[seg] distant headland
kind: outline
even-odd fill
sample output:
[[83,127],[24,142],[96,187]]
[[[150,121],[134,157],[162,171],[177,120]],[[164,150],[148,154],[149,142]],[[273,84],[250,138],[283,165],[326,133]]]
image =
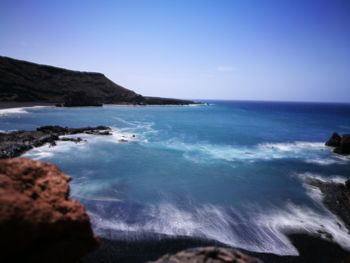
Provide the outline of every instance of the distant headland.
[[105,104],[149,105],[184,105],[195,104],[195,102],[188,100],[184,100],[143,96],[121,86],[113,82],[101,73],[76,71],[14,59],[8,57],[0,56],[0,102],[35,103],[51,103],[60,106],[65,106],[69,107],[76,106],[101,106]]

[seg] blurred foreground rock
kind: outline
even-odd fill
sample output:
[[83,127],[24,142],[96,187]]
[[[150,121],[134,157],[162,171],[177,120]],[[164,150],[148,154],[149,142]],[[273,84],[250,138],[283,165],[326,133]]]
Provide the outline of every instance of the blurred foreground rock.
[[97,247],[98,243],[93,234],[88,216],[83,205],[76,201],[69,199],[69,184],[70,178],[62,173],[57,167],[53,165],[27,159],[18,158],[0,161],[0,245],[1,249],[0,262],[76,262],[85,254]]

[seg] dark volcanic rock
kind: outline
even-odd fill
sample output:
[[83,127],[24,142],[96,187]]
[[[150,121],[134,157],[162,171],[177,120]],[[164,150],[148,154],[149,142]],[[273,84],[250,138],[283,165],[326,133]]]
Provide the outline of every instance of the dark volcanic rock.
[[100,100],[103,101],[102,99],[97,99],[99,98],[89,96],[86,92],[80,91],[75,91],[77,92],[72,92],[68,94],[64,97],[64,101],[63,106],[68,107],[88,106],[103,106],[103,105],[100,101]]
[[262,263],[259,259],[246,255],[236,250],[227,248],[211,247],[204,247],[200,248],[194,248],[185,250],[177,253],[173,255],[168,254],[153,262],[156,263],[214,263],[224,263],[228,262],[237,263]]
[[83,133],[95,135],[111,135],[111,128],[104,126],[91,127],[77,128],[70,128],[58,126],[44,126],[39,128],[35,131],[18,131],[7,133],[0,133],[0,159],[10,158],[17,157],[29,150],[35,147],[38,147],[48,143],[55,147],[57,139],[58,140],[70,141],[79,142],[83,140],[80,138],[64,138],[60,139],[59,136],[66,135],[78,134]]
[[102,104],[134,104],[138,105],[153,104],[173,104],[180,105],[194,103],[190,101],[173,100],[157,98],[157,100],[149,100],[133,91],[116,84],[100,73],[86,72],[82,72],[76,71],[28,62],[0,56],[0,101],[13,102],[46,102],[55,103],[59,106],[99,106]]
[[95,248],[99,244],[93,235],[88,216],[83,206],[77,201],[69,200],[69,184],[70,178],[62,173],[56,166],[27,159],[0,160],[0,245],[1,249],[0,262],[76,262],[84,255]]
[[346,180],[345,184],[330,182],[321,181],[320,179],[310,178],[305,181],[310,185],[319,188],[323,194],[323,202],[328,209],[333,213],[339,217],[345,224],[350,232],[350,180]]
[[350,154],[350,135],[343,135],[339,146],[334,149],[334,152],[340,154],[346,154],[344,155]]
[[328,146],[335,147],[333,151],[336,153],[341,154],[346,154],[344,155],[350,154],[350,135],[344,135],[340,136],[339,134],[335,133],[334,132],[330,139],[326,142],[326,146]]
[[325,142],[326,146],[337,147],[339,146],[341,141],[341,136],[337,133],[335,131],[326,143]]
[[197,103],[187,100],[183,100],[168,98],[150,97],[144,97],[145,99],[144,104],[155,105],[182,105],[197,104]]

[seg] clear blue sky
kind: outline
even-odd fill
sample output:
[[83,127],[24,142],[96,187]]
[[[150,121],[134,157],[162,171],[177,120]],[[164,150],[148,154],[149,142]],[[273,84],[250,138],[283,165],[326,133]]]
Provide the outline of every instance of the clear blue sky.
[[113,81],[144,95],[185,98],[270,100],[305,101],[327,101],[350,102],[350,0],[313,1],[303,0],[277,0],[273,1],[255,0],[206,0],[119,1],[35,0],[0,0],[0,55],[77,70],[102,72]]

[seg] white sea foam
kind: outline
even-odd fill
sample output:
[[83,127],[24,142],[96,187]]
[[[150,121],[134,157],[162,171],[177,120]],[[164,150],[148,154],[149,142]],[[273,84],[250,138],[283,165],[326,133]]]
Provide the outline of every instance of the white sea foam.
[[308,163],[316,164],[321,165],[325,165],[325,166],[327,165],[343,163],[342,161],[335,159],[328,158],[324,159],[320,158],[315,158],[313,159],[306,159],[305,162]]
[[66,141],[56,141],[56,146],[52,146],[48,144],[46,144],[40,147],[34,148],[31,150],[23,154],[22,156],[25,157],[37,160],[39,160],[53,157],[55,154],[64,153],[70,152],[72,154],[76,153],[76,151],[72,151],[73,148],[77,149],[77,147],[80,151],[85,148],[86,148],[86,143],[84,142],[77,143]]
[[80,134],[69,135],[59,136],[62,138],[80,138],[84,141],[77,143],[69,141],[57,141],[56,146],[52,146],[48,144],[46,144],[40,147],[34,148],[21,156],[39,160],[52,157],[56,154],[60,154],[69,152],[71,156],[73,154],[80,154],[85,151],[86,152],[90,151],[90,147],[97,143],[101,142],[120,143],[129,142],[133,142],[138,141],[138,137],[133,134],[125,132],[121,132],[113,127],[111,136],[107,135],[93,135],[84,133]]
[[299,159],[305,162],[322,165],[339,164],[343,164],[350,159],[348,158],[340,158],[331,154],[329,149],[325,147],[323,143],[319,142],[302,142],[302,141],[282,143],[264,143],[251,146],[218,145],[205,143],[187,143],[177,140],[170,140],[164,143],[159,143],[161,146],[184,152],[184,157],[192,161],[199,162],[208,162],[208,159],[215,159],[227,161],[241,161],[252,162],[264,160],[283,159]]
[[6,116],[12,114],[25,114],[29,112],[24,108],[10,108],[8,109],[0,109],[0,116]]
[[2,116],[6,116],[14,114],[26,114],[30,112],[27,110],[31,110],[40,109],[48,106],[33,106],[31,107],[24,107],[12,108],[0,109],[0,117]]
[[236,247],[258,252],[266,252],[284,255],[298,255],[298,251],[294,247],[284,233],[291,231],[302,231],[308,233],[318,234],[318,231],[326,232],[332,235],[335,241],[345,248],[350,250],[350,237],[345,230],[343,224],[330,214],[325,216],[307,208],[289,204],[283,209],[271,209],[268,211],[256,208],[254,209],[247,207],[245,214],[239,213],[233,209],[224,209],[223,207],[211,205],[205,205],[185,210],[179,208],[172,204],[162,204],[158,206],[149,206],[141,211],[142,216],[136,214],[137,218],[146,218],[145,222],[129,222],[122,216],[117,215],[111,218],[103,218],[99,213],[89,212],[96,233],[103,234],[106,229],[119,231],[139,233],[141,236],[145,233],[156,233],[174,236],[185,236],[206,238],[214,240]]
[[308,179],[316,179],[325,183],[339,183],[344,184],[347,179],[343,176],[337,175],[332,175],[328,176],[307,172],[303,173],[296,174],[296,177],[300,179],[303,183],[304,188],[307,190],[307,194],[315,201],[321,206],[324,207],[323,203],[322,202],[323,198],[323,194],[319,188],[313,186],[308,183],[307,182]]
[[318,174],[307,172],[303,173],[297,174],[297,178],[298,176],[301,180],[305,181],[305,179],[311,178],[313,179],[317,179],[323,182],[340,183],[346,183],[344,182],[348,179],[345,177],[340,175],[336,175],[326,176]]

